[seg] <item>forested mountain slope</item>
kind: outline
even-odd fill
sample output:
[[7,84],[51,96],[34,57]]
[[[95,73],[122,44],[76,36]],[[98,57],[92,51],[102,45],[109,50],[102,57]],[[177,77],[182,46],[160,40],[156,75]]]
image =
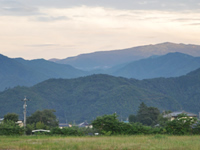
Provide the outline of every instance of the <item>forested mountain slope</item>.
[[33,101],[28,102],[28,115],[39,109],[47,108],[56,110],[56,114],[59,118],[60,122],[71,121],[81,122],[85,120],[89,121],[100,115],[116,113],[120,115],[121,118],[125,119],[129,114],[133,114],[137,112],[137,108],[142,101],[149,106],[157,107],[161,110],[178,110],[183,109],[190,112],[197,113],[199,112],[200,104],[200,69],[183,76],[174,78],[162,78],[141,80],[129,79],[100,74],[99,75],[95,75],[73,79],[51,79],[38,84],[32,87],[17,87],[13,89],[9,89],[0,93],[0,113],[4,115],[8,112],[14,112],[19,113],[22,118],[23,114],[23,102],[20,101],[25,95]]

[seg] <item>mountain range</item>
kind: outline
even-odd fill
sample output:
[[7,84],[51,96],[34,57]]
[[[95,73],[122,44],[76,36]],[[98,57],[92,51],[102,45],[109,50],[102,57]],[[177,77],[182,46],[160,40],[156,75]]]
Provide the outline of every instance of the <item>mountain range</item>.
[[37,110],[46,109],[55,109],[60,122],[74,122],[72,121],[80,122],[85,120],[89,121],[100,115],[107,114],[117,113],[122,119],[126,119],[131,114],[135,114],[140,103],[143,102],[149,106],[159,107],[160,111],[167,110],[173,111],[182,109],[194,113],[198,113],[200,110],[200,102],[199,104],[200,96],[200,69],[198,69],[181,77],[148,79],[142,80],[130,79],[119,77],[112,77],[114,76],[100,74],[72,79],[50,79],[40,83],[31,87],[17,87],[0,92],[0,114],[5,114],[8,112],[14,112],[19,114],[22,119],[23,113],[23,102],[19,101],[25,96],[32,100],[27,103],[27,115],[29,115]]
[[13,59],[7,57],[0,54],[0,83],[1,81],[0,87],[0,91],[4,90],[5,89],[14,87],[20,85],[27,86],[31,86],[40,82],[46,80],[50,78],[70,78],[83,76],[87,74],[86,72],[77,69],[69,65],[58,64],[42,59],[28,61],[21,58]]
[[[85,54],[71,58],[67,58],[66,60],[73,60],[71,64],[61,64],[49,61],[43,59],[29,60],[25,60],[21,58],[17,58],[13,59],[2,55],[0,55],[0,91],[17,86],[32,86],[38,83],[51,78],[62,78],[67,79],[80,77],[95,74],[106,74],[118,77],[122,77],[140,79],[147,79],[161,77],[177,77],[188,73],[200,67],[200,57],[196,57],[200,55],[200,46],[196,45],[175,44],[171,43],[162,43],[162,44],[142,46],[123,50],[117,50],[106,52],[98,52],[89,54]],[[181,53],[176,51],[180,51],[186,53],[190,53],[191,55]],[[80,64],[86,67],[80,67],[75,64]],[[175,51],[176,52],[171,53],[167,53],[171,51]],[[82,70],[76,68],[81,68],[85,70]]]
[[[81,122],[86,120],[90,121],[97,116],[105,114],[110,114],[116,112],[122,119],[126,119],[131,114],[135,114],[140,103],[143,102],[149,106],[158,107],[161,111],[166,110],[178,110],[183,109],[195,113],[199,113],[200,85],[200,56],[200,46],[194,45],[177,44],[169,43],[162,43],[162,44],[142,46],[123,50],[85,54],[67,59],[74,63],[64,64],[60,64],[42,59],[30,60],[25,60],[21,58],[12,59],[0,54],[0,90],[4,92],[0,92],[0,117],[9,112],[14,112],[19,114],[21,119],[23,116],[23,104],[20,100],[26,96],[32,100],[28,104],[27,114],[29,115],[37,110],[46,109],[55,109],[60,122],[73,121]],[[82,63],[82,67],[77,65]],[[76,68],[82,68],[82,70]]]
[[105,73],[115,76],[119,76],[123,77],[141,79],[147,79],[161,77],[177,77],[183,75],[185,75],[190,72],[199,68],[200,68],[200,57],[195,57],[185,54],[177,52],[173,53],[169,53],[163,56],[151,57],[144,59],[143,59],[129,63],[121,67],[116,69],[112,68],[105,71]]
[[69,57],[65,59],[52,59],[49,61],[53,61],[57,63],[73,65],[71,66],[84,70],[105,69],[118,65],[146,58],[155,55],[164,55],[168,53],[178,52],[187,54],[196,57],[200,56],[200,47],[199,45],[185,44],[178,44],[167,42],[166,43],[162,43],[153,45],[148,45],[135,47],[124,49],[119,50],[103,51],[95,52],[93,53],[83,54],[73,57]]

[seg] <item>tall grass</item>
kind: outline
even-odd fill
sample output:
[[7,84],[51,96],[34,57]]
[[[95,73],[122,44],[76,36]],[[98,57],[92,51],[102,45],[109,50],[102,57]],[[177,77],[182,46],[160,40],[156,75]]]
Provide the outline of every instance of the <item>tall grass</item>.
[[63,150],[61,149],[68,150],[200,150],[200,136],[179,136],[157,135],[137,135],[135,136],[110,136],[76,137],[53,136],[0,136],[0,149],[4,149],[27,150],[42,149],[47,150]]

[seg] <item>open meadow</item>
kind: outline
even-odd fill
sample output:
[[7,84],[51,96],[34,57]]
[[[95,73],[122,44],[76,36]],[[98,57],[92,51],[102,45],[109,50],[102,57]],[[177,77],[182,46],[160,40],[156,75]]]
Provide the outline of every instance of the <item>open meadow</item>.
[[0,149],[19,150],[32,150],[36,149],[53,150],[63,150],[61,149],[70,150],[200,150],[200,136],[179,136],[157,135],[137,135],[135,136],[93,136],[79,137],[45,136],[0,136]]

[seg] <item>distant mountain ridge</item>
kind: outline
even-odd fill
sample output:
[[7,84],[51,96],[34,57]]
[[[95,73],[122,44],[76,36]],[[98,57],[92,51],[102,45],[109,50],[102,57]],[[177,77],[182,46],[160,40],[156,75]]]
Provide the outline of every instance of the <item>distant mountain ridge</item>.
[[[196,45],[175,44],[171,43],[161,43],[161,44],[136,47],[128,49],[104,52],[97,52],[89,54],[83,54],[76,57],[67,58],[67,61],[72,65],[64,64],[60,64],[49,61],[42,59],[30,60],[25,60],[21,58],[12,59],[2,55],[0,55],[0,91],[9,88],[20,85],[21,86],[31,86],[38,83],[51,78],[73,78],[95,74],[108,74],[114,76],[119,76],[129,78],[143,79],[147,79],[161,77],[177,77],[188,73],[200,67],[199,57],[194,57],[183,53],[190,53],[197,56],[200,55],[200,46]],[[90,71],[85,71],[75,68],[77,64],[79,68],[82,68]],[[181,51],[181,53],[177,52],[167,53],[168,51]],[[75,63],[75,67],[71,66]],[[164,55],[159,54],[168,53]]]
[[177,77],[183,75],[185,75],[190,72],[199,68],[200,68],[200,57],[195,57],[185,54],[177,52],[174,53],[169,53],[165,55],[161,56],[147,58],[132,62],[127,64],[122,67],[117,69],[117,70],[112,71],[106,70],[111,73],[107,73],[116,76],[120,76],[130,78],[143,79],[147,79],[161,77]]
[[31,87],[16,87],[0,93],[0,114],[5,114],[11,111],[20,114],[21,118],[23,115],[23,102],[19,102],[25,95],[32,100],[28,104],[27,110],[29,115],[37,110],[45,109],[55,109],[60,122],[64,122],[67,120],[71,123],[74,119],[77,123],[85,120],[89,121],[100,115],[107,114],[117,113],[121,118],[126,119],[131,114],[135,114],[140,103],[143,102],[149,106],[158,107],[161,111],[166,110],[171,110],[173,111],[182,109],[194,113],[198,113],[200,109],[200,68],[184,76],[172,78],[162,78],[139,80],[116,77],[101,74],[71,79],[50,79]]
[[23,58],[12,59],[0,54],[0,83],[1,81],[0,87],[0,91],[1,91],[7,88],[11,88],[15,86],[31,86],[40,82],[46,80],[50,78],[73,78],[82,76],[87,75],[87,73],[83,71],[76,69],[69,65],[67,65],[59,64],[47,61],[43,59],[36,60],[32,60],[30,61],[22,59]]
[[141,46],[130,48],[120,50],[104,51],[95,52],[93,53],[83,54],[73,57],[69,57],[65,59],[57,60],[53,60],[54,62],[64,64],[68,64],[80,69],[85,70],[104,69],[112,67],[121,64],[142,59],[149,57],[153,55],[164,55],[171,52],[178,52],[187,54],[193,56],[197,57],[200,56],[200,47],[199,45],[195,45],[189,44],[190,45],[182,44],[178,44],[166,42],[167,43],[163,43],[154,45],[149,45]]

